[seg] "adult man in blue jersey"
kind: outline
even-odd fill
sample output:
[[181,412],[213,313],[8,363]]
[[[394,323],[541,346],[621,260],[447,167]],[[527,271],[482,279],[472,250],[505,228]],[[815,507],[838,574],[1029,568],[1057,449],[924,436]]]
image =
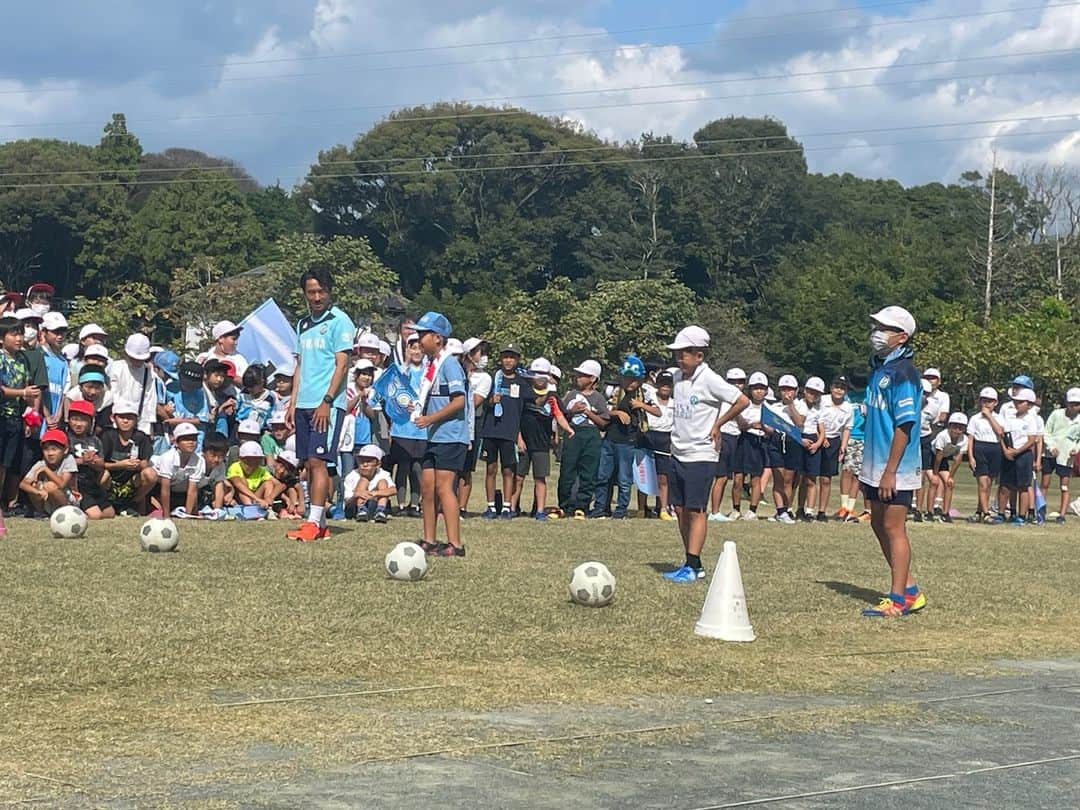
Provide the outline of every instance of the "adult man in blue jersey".
[[328,466],[336,462],[346,401],[345,387],[347,369],[356,329],[347,315],[332,304],[332,275],[328,266],[317,264],[311,266],[301,277],[300,281],[310,312],[297,324],[295,387],[286,416],[287,427],[295,430],[297,456],[306,466],[308,473],[310,508],[308,518],[298,529],[288,532],[286,537],[302,542],[310,542],[330,536],[324,518],[330,491],[330,473]]
[[906,515],[921,484],[921,455],[918,434],[922,397],[921,378],[912,361],[913,352],[908,345],[916,330],[916,321],[908,311],[898,306],[889,306],[871,316],[872,328],[869,340],[873,353],[865,403],[866,417],[862,468],[859,477],[871,506],[871,523],[891,572],[891,592],[874,607],[865,609],[863,615],[873,617],[897,617],[922,609],[926,601],[911,575],[911,548],[906,529]]

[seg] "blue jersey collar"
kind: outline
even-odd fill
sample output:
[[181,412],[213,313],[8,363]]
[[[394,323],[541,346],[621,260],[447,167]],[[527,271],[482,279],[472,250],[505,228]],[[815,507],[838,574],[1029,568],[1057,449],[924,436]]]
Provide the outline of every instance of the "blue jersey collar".
[[883,358],[871,355],[870,364],[872,368],[878,368],[902,359],[910,359],[915,355],[909,345],[905,344],[893,350],[890,354]]

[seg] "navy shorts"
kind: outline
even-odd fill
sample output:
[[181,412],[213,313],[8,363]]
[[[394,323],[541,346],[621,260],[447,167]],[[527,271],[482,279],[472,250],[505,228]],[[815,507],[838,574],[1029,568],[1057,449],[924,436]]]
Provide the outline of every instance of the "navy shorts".
[[427,442],[421,462],[422,469],[433,469],[439,471],[447,471],[460,472],[464,469],[468,446],[464,443],[449,443]]
[[739,437],[736,455],[736,472],[753,477],[759,477],[763,472],[766,462],[764,443],[763,437],[748,433],[744,433]]
[[[804,474],[811,477],[818,477],[821,473],[822,452],[821,448],[812,453],[803,448],[802,457],[802,466],[800,471]],[[803,439],[813,442],[817,442],[817,435],[803,435]]]
[[805,450],[800,442],[787,438],[785,441],[783,457],[783,465],[784,469],[798,473],[802,472],[803,469]]
[[1004,459],[1002,464],[1000,484],[1011,490],[1025,490],[1033,484],[1033,451],[1028,450],[1012,460]]
[[1066,479],[1070,478],[1074,475],[1072,467],[1055,464],[1055,470],[1056,474],[1059,478]]
[[889,506],[901,506],[909,510],[913,504],[915,491],[895,491],[892,500],[886,502],[881,499],[878,487],[862,483],[862,488],[865,499],[871,503],[884,503]]
[[733,435],[721,432],[721,450],[719,459],[715,466],[714,473],[716,477],[729,477],[738,471],[738,446],[740,435]]
[[766,466],[772,469],[782,469],[784,466],[784,457],[783,444],[784,440],[779,433],[774,433],[766,439],[765,445],[766,461]]
[[920,438],[921,469],[927,471],[932,469],[933,463],[934,452],[932,448],[933,440],[931,436]]
[[518,462],[518,449],[515,441],[507,439],[484,438],[483,443],[483,453],[482,458],[489,464],[498,462],[501,470],[512,469],[516,470]]
[[333,465],[337,461],[340,435],[344,414],[343,409],[331,407],[327,429],[323,431],[315,431],[313,424],[315,409],[295,409],[295,434],[296,454],[301,463],[311,459],[320,459]]
[[484,442],[479,438],[475,438],[470,445],[467,451],[464,463],[463,472],[471,473],[476,470],[477,461],[480,456],[481,450]]
[[657,475],[670,478],[672,474],[673,463],[673,459],[670,453],[654,452],[654,459]]
[[686,462],[673,458],[671,473],[668,478],[669,490],[668,496],[669,504],[682,507],[694,511],[706,511],[709,497],[716,469],[715,463],[706,461]]
[[827,447],[823,445],[818,452],[820,459],[820,476],[831,478],[839,475],[839,459],[841,436],[826,439],[830,445]]
[[1000,445],[995,442],[985,442],[975,441],[973,448],[973,454],[975,462],[974,476],[979,477],[986,476],[997,479],[1001,473],[1003,455]]

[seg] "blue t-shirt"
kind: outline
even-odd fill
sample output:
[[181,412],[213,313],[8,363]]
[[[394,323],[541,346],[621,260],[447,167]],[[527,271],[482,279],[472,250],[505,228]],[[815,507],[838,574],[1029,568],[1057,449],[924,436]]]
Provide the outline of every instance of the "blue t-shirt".
[[[295,353],[299,359],[300,375],[294,390],[296,398],[295,408],[313,410],[323,404],[323,397],[327,394],[336,366],[336,355],[343,352],[347,354],[352,352],[355,327],[350,318],[336,307],[331,307],[317,319],[309,315],[298,321]],[[346,405],[346,390],[344,375],[339,390],[333,394],[334,398],[333,407],[344,410]]]
[[[411,420],[400,424],[395,422],[391,424],[390,436],[399,438],[426,441],[428,437],[428,430],[420,428]],[[413,392],[419,392],[421,387],[423,375],[423,367],[410,364],[401,370],[409,379]]]
[[210,423],[210,409],[208,399],[204,390],[201,386],[191,391],[177,391],[171,394],[170,402],[174,405],[174,417],[198,420],[198,436],[197,451],[201,452],[205,433],[214,428]]
[[[450,404],[453,396],[465,396],[467,392],[467,381],[463,370],[458,359],[451,354],[442,359],[437,368],[425,409],[424,414],[433,414]],[[427,429],[427,441],[437,443],[469,444],[469,417],[467,409],[463,408],[450,418],[433,425]]]
[[922,473],[918,423],[920,419],[922,391],[920,374],[913,364],[911,350],[901,346],[883,361],[874,358],[866,393],[866,419],[862,470],[859,477],[863,483],[873,486],[879,485],[887,463],[894,435],[898,426],[909,424],[916,425],[896,471],[896,490],[901,491],[914,491],[920,489]]
[[849,439],[863,442],[865,435],[866,411],[865,401],[865,391],[858,392],[849,392],[845,399],[853,405],[853,422],[850,430]]
[[62,398],[69,385],[70,374],[68,362],[63,356],[53,353],[50,349],[43,347],[49,382],[49,391],[50,413],[56,415],[60,413]]

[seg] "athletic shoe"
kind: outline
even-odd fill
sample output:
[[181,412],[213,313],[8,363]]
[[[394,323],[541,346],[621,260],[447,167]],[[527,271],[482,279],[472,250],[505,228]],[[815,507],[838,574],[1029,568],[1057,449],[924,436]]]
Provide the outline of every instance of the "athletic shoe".
[[662,511],[659,516],[659,520],[664,521],[672,521],[676,519],[668,512]]
[[535,520],[545,522],[548,520],[548,515],[544,512],[537,512],[535,515]]
[[908,519],[918,523],[922,523],[924,519],[923,515],[920,511],[916,510],[909,510],[908,515]]
[[371,518],[371,514],[365,509],[361,509],[357,511],[355,516],[355,520],[360,523],[367,523]]
[[935,506],[933,510],[933,516],[938,519],[942,518],[944,514],[942,507]]
[[456,546],[446,543],[441,543],[436,546],[435,550],[431,552],[431,556],[444,557],[459,557],[463,558],[467,555],[464,546]]
[[1027,525],[1027,521],[1024,517],[1017,516],[1012,519],[1009,523],[1016,526],[1022,526]]
[[685,565],[673,571],[663,573],[662,576],[669,581],[682,584],[692,583],[705,577],[705,573],[703,569],[694,569],[688,565]]
[[853,513],[849,513],[843,522],[846,524],[857,524],[862,522],[859,516],[854,515]]
[[776,521],[785,524],[790,525],[796,522],[790,513],[791,512],[784,512],[776,516]]
[[341,520],[345,519],[344,509],[340,505],[336,505],[327,510],[327,518],[333,520]]
[[848,517],[849,513],[847,509],[842,507],[833,515],[833,519],[837,521],[842,522]]
[[985,516],[984,522],[991,525],[1000,525],[1005,523],[1006,519],[1003,515],[999,514],[993,514],[995,515]]
[[583,510],[575,510],[573,514],[573,520],[586,520],[586,515]]
[[861,523],[869,523],[871,520],[871,513],[865,510],[859,515],[858,520]]
[[729,513],[728,513],[727,517],[729,521],[735,521],[739,520],[741,515],[739,509],[734,509]]
[[482,519],[489,520],[493,520],[497,518],[498,514],[493,507],[488,507],[481,515]]
[[608,515],[601,511],[593,511],[588,513],[587,518],[591,520],[603,520],[608,518]]
[[905,609],[910,613],[914,613],[922,610],[926,607],[927,601],[923,592],[920,589],[914,596],[905,592]]
[[375,512],[373,518],[373,522],[380,524],[386,524],[388,521],[388,516],[385,510],[379,509]]
[[1063,515],[1059,515],[1056,519],[1055,517],[1055,523],[1059,525],[1063,525],[1067,522],[1065,517]]
[[818,512],[816,516],[816,522],[823,523],[827,522],[828,520],[826,513],[822,512]]
[[872,608],[864,608],[861,614],[865,617],[877,618],[880,617],[897,617],[909,614],[911,611],[906,605],[906,598],[904,606],[900,606],[889,597],[884,597]]
[[626,520],[631,519],[629,513],[623,512],[615,512],[611,517],[612,520]]
[[759,519],[757,513],[749,510],[744,514],[743,514],[741,519],[747,521],[756,521]]
[[419,540],[415,543],[428,555],[434,555],[440,544],[436,541]]
[[499,520],[513,520],[514,514],[511,510],[507,509],[503,509],[499,516]]
[[727,515],[721,512],[713,512],[708,514],[707,519],[708,522],[727,522],[730,520]]
[[320,528],[317,524],[309,521],[303,523],[296,529],[286,533],[286,538],[302,542],[309,543],[321,539],[325,539],[330,537],[329,529],[325,527]]
[[984,515],[980,512],[977,512],[967,518],[966,521],[971,524],[977,524],[983,522]]
[[953,524],[953,518],[948,514],[942,514],[939,519],[941,523],[949,524]]
[[934,515],[930,512],[926,512],[924,515],[924,522],[930,523],[934,522]]
[[810,513],[805,511],[800,514],[799,519],[807,523],[814,523],[814,516]]

